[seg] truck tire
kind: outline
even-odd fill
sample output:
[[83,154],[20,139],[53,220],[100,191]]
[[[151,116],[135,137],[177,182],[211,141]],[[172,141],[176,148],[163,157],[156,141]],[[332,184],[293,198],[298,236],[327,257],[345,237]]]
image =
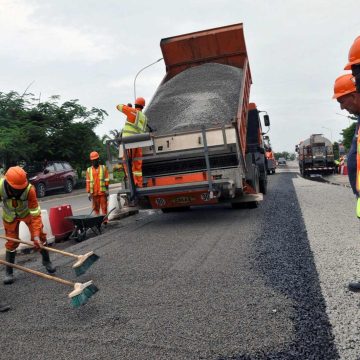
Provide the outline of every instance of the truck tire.
[[251,180],[249,181],[251,185],[258,194],[260,191],[260,182],[259,169],[257,165],[254,165],[253,167],[253,171]]
[[267,192],[267,182],[268,184],[267,178],[263,179],[260,179],[259,182],[259,187],[260,191],[264,196]]

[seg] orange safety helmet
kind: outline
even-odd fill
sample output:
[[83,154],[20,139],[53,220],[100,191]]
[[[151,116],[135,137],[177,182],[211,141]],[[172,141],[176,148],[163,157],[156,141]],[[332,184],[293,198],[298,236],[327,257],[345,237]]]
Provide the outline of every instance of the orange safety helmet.
[[28,184],[27,175],[25,171],[19,166],[13,166],[15,167],[10,167],[7,171],[5,175],[5,178],[8,184],[13,188],[18,190],[26,188]]
[[143,107],[141,108],[145,107],[145,99],[142,97],[138,97],[137,99],[136,97],[135,104],[136,105]]
[[354,41],[349,51],[348,58],[348,62],[344,68],[346,70],[351,70],[351,66],[356,64],[360,64],[360,36],[358,36]]
[[339,76],[335,81],[334,88],[334,92],[333,99],[338,99],[338,98],[351,93],[356,92],[356,88],[355,84],[353,80],[353,75],[351,74],[346,74]]
[[94,151],[90,153],[90,160],[94,160],[99,159],[99,155],[98,152]]

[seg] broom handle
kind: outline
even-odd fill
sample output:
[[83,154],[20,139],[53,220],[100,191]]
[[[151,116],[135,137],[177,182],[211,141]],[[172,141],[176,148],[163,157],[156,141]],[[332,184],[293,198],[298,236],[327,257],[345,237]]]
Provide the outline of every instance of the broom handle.
[[48,275],[41,272],[30,269],[19,265],[10,263],[0,259],[0,264],[1,264],[12,267],[19,270],[41,277],[45,279],[50,280],[66,285],[73,287],[74,287],[75,284],[73,282],[60,278],[53,276]]
[[[69,256],[78,259],[80,256],[57,249],[45,246],[43,246],[44,249],[49,251],[61,254],[65,256]],[[31,242],[25,241],[18,239],[8,237],[0,235],[0,238],[7,240],[12,241],[19,243],[20,243],[34,247],[34,244]]]

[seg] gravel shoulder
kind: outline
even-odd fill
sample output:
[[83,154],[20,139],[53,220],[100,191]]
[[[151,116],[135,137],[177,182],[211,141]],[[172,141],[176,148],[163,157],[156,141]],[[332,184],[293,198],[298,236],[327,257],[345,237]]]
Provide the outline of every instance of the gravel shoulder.
[[336,345],[341,358],[349,360],[360,358],[360,334],[359,315],[360,295],[347,290],[348,281],[360,280],[360,262],[359,255],[360,225],[355,215],[356,200],[350,189],[324,184],[320,184],[299,177],[293,180],[299,202],[301,207],[309,241],[316,264],[316,269],[318,273],[322,292],[325,298],[329,318],[332,325]]

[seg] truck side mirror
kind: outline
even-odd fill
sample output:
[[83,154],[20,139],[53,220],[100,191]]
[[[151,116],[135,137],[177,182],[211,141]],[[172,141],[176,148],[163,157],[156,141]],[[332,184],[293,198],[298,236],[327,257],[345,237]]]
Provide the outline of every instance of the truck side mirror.
[[264,117],[264,123],[266,127],[269,127],[270,126],[270,122],[269,115],[265,114]]
[[298,152],[299,150],[299,148],[297,144],[295,147],[295,152]]

